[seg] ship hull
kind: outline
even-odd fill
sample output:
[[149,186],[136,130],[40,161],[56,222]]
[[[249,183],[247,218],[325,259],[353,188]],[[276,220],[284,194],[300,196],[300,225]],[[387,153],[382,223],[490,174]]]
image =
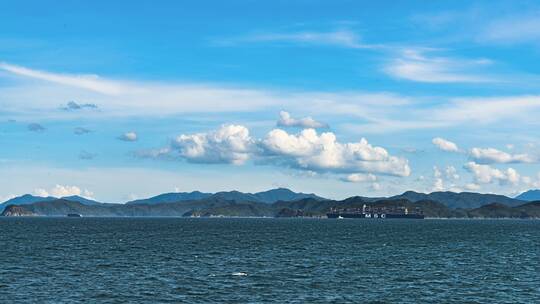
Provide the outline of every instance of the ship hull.
[[388,214],[387,213],[386,218],[391,219],[424,219],[424,215],[418,214]]
[[420,214],[373,214],[351,213],[328,213],[327,216],[329,218],[343,218],[366,219],[424,219],[424,215]]
[[335,213],[328,213],[327,216],[329,218],[365,218],[365,214],[353,214]]

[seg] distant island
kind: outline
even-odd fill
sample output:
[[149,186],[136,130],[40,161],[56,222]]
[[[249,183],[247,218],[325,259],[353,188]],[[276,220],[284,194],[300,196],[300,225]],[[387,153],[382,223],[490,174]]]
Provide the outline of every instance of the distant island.
[[534,219],[540,218],[540,201],[527,201],[500,195],[465,192],[460,193],[446,192],[421,193],[409,191],[397,196],[375,198],[356,196],[341,200],[326,199],[315,194],[298,193],[284,188],[280,188],[256,193],[247,193],[236,191],[211,193],[197,192],[167,193],[144,199],[127,202],[123,204],[104,203],[77,196],[58,198],[27,195],[17,197],[0,204],[1,216],[64,216],[71,214],[94,217],[168,216],[177,217],[325,217],[330,210],[337,208],[361,208],[365,205],[374,208],[397,208],[420,209],[427,218],[511,218]]

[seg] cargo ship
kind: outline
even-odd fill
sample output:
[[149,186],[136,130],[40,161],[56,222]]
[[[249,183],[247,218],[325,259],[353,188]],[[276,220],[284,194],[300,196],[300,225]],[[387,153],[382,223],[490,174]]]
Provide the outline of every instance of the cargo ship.
[[339,218],[337,219],[346,218],[371,219],[424,219],[424,215],[422,210],[418,208],[411,210],[405,207],[379,207],[381,208],[367,206],[364,204],[362,208],[332,208],[328,214],[327,212],[327,218]]

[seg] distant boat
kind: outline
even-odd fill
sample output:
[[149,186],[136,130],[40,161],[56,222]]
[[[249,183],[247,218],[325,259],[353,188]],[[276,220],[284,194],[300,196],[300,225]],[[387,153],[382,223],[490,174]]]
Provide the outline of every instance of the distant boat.
[[83,216],[80,214],[74,213],[70,213],[66,215],[68,216],[66,217],[77,217],[79,218]]

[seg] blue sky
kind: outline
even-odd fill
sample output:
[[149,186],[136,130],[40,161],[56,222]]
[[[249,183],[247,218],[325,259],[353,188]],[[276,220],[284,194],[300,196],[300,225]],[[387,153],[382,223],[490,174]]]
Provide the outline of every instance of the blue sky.
[[539,77],[540,63],[540,5],[532,1],[432,1],[380,1],[371,4],[354,1],[165,1],[156,2],[58,1],[53,4],[40,1],[0,2],[0,120],[0,200],[25,193],[56,195],[78,194],[113,203],[170,191],[214,191],[235,189],[254,192],[281,186],[334,198],[356,195],[374,196],[395,194],[408,190],[427,192],[443,190],[491,192],[513,195],[527,189],[540,187]]

